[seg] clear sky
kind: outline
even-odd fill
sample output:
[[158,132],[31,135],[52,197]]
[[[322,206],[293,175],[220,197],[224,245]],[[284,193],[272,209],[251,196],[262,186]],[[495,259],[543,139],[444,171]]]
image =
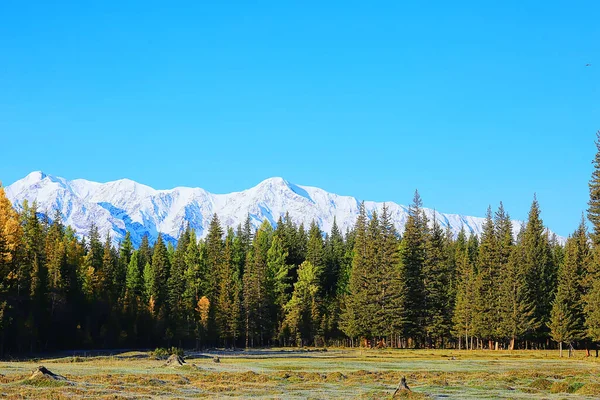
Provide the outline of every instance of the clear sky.
[[60,177],[107,181],[126,177],[154,187],[199,186],[216,193],[243,190],[271,176],[282,176],[289,181],[363,199],[410,204],[415,187],[421,192],[425,205],[441,211],[483,216],[489,203],[495,208],[501,199],[513,218],[525,219],[535,191],[547,226],[565,237],[574,230],[586,206],[595,134],[600,127],[600,1],[373,1],[297,1],[84,2],[3,0],[0,4],[0,179],[7,185],[37,169]]

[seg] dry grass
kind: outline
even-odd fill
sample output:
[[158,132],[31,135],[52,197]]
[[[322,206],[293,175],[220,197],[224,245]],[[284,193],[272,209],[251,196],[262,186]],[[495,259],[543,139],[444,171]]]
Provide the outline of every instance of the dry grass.
[[[504,398],[540,398],[557,399],[567,397],[575,399],[591,399],[600,396],[600,361],[585,358],[559,359],[551,352],[496,352],[385,350],[331,350],[327,352],[293,351],[283,349],[242,352],[216,352],[188,355],[185,366],[176,368],[164,367],[164,361],[156,360],[148,353],[135,352],[103,357],[69,357],[17,362],[0,362],[0,396],[11,399],[32,398],[69,399],[77,398],[170,399],[205,398],[288,398],[295,399],[358,398],[367,399],[390,398],[401,378],[405,376],[412,392],[400,393],[396,398],[453,398],[457,399]],[[30,381],[31,371],[39,365],[44,365],[52,371],[65,377],[66,381]],[[214,363],[211,358],[216,355],[220,356],[221,363]]]

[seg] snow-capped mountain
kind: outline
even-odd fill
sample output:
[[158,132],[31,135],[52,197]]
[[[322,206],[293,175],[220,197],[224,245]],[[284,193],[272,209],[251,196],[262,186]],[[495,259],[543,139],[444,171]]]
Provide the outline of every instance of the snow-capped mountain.
[[[115,243],[122,239],[127,231],[131,233],[134,244],[139,244],[144,234],[148,233],[152,242],[160,232],[169,240],[177,239],[188,222],[196,231],[199,237],[205,237],[212,214],[216,213],[223,225],[235,227],[244,221],[249,213],[253,226],[258,227],[265,218],[275,227],[278,218],[288,212],[295,223],[309,225],[314,219],[324,232],[329,232],[335,217],[342,232],[353,226],[357,218],[360,201],[353,197],[337,195],[315,187],[295,185],[281,178],[270,178],[247,190],[226,194],[214,194],[200,188],[180,187],[168,190],[156,190],[148,186],[126,179],[104,183],[100,183],[79,179],[71,181],[36,171],[6,188],[6,194],[16,208],[21,208],[24,199],[31,203],[37,200],[38,210],[52,216],[58,209],[65,223],[71,226],[81,235],[87,235],[92,222],[97,225],[102,235],[110,234]],[[436,213],[436,218],[445,229],[448,225],[455,235],[464,227],[468,233],[481,234],[484,218]],[[403,232],[408,215],[408,207],[391,202],[387,204],[394,223],[399,232]],[[364,201],[369,216],[376,210],[380,213],[384,203]],[[523,223],[514,220],[513,227],[516,233]],[[428,217],[432,221],[434,212],[430,209],[424,209]]]

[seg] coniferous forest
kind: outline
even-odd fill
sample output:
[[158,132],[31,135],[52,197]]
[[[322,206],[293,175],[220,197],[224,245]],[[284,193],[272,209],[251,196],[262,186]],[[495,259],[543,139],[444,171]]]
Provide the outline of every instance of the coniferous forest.
[[17,213],[0,187],[0,354],[5,355],[64,349],[181,347],[332,346],[382,346],[408,348],[498,349],[557,348],[566,345],[581,349],[592,349],[600,339],[600,136],[599,132],[587,214],[590,230],[584,217],[564,245],[545,228],[535,195],[524,228],[514,237],[510,216],[501,203],[488,211],[483,233],[478,237],[462,230],[456,238],[436,220],[427,221],[419,194],[415,193],[404,232],[396,232],[385,206],[381,214],[367,215],[362,205],[354,229],[342,233],[335,224],[330,232],[322,232],[314,221],[310,226],[297,225],[287,216],[279,219],[275,228],[265,221],[255,232],[248,221],[234,229],[225,229],[214,214],[207,237],[200,241],[189,227],[174,246],[159,237],[153,244],[145,237],[138,249],[133,247],[129,235],[116,247],[93,226],[86,237],[78,238],[70,227],[63,225],[59,214],[47,216],[39,214],[35,204],[25,204]]

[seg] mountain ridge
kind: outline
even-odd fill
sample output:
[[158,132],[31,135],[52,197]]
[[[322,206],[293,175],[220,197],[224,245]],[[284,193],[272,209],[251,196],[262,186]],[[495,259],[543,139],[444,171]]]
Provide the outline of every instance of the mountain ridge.
[[[245,190],[222,194],[211,193],[202,188],[180,187],[169,189],[156,189],[126,178],[102,183],[80,179],[69,180],[39,171],[35,171],[5,188],[8,198],[17,209],[21,209],[24,199],[30,203],[37,201],[39,211],[52,215],[57,208],[65,224],[72,226],[78,235],[87,235],[92,222],[96,223],[102,236],[110,234],[114,244],[122,239],[126,231],[130,231],[134,244],[138,245],[146,232],[153,242],[160,232],[170,241],[176,240],[187,222],[196,230],[199,237],[205,237],[212,214],[217,213],[224,227],[235,227],[250,215],[252,225],[256,229],[266,218],[274,227],[278,218],[288,212],[295,223],[308,225],[314,219],[323,231],[330,232],[334,217],[343,233],[352,227],[357,218],[360,201],[353,196],[343,196],[315,187],[294,184],[281,177],[267,178],[255,186]],[[463,225],[467,233],[480,235],[485,218],[439,212],[424,208],[430,222],[434,214],[444,229],[449,226],[455,236]],[[403,232],[408,214],[408,207],[394,202],[386,202],[393,222],[399,232]],[[381,212],[384,202],[364,201],[369,218],[374,211]],[[517,233],[522,225],[522,221],[513,221],[513,233]]]

